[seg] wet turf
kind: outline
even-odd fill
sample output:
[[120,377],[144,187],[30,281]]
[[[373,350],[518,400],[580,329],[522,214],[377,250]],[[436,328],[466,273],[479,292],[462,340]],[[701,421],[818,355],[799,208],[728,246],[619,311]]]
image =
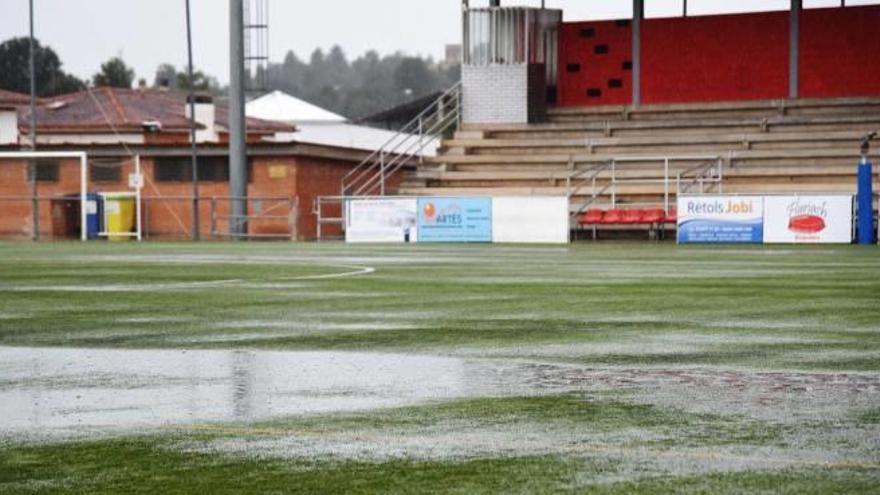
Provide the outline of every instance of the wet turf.
[[[680,248],[669,245],[627,244],[580,245],[567,248],[464,246],[371,246],[260,244],[33,245],[0,243],[0,345],[148,348],[393,351],[548,366],[546,383],[568,390],[545,396],[486,397],[392,409],[286,418],[260,423],[230,423],[100,435],[94,439],[36,444],[20,438],[6,438],[0,447],[0,493],[241,492],[365,493],[378,491],[477,493],[481,492],[712,493],[871,493],[880,487],[880,251],[856,248]],[[347,273],[359,267],[376,268],[374,273],[322,279],[312,277]],[[0,377],[0,388],[27,386]]]

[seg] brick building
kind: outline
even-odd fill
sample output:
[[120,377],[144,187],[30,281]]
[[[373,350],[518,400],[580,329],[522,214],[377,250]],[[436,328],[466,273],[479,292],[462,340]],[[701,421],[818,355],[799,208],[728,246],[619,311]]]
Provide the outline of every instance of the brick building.
[[[88,190],[94,192],[129,191],[129,174],[134,173],[134,157],[139,156],[144,179],[142,212],[146,237],[191,238],[193,210],[197,208],[201,238],[220,236],[228,232],[229,185],[227,107],[205,96],[196,98],[195,113],[199,187],[198,202],[193,202],[189,106],[184,94],[167,90],[97,88],[40,101],[36,114],[37,148],[41,151],[86,151],[89,158]],[[249,235],[308,239],[314,237],[316,228],[311,204],[317,195],[338,195],[342,177],[365,158],[371,150],[298,140],[297,127],[291,123],[247,118]],[[73,237],[79,224],[63,226],[62,200],[78,193],[80,182],[79,162],[74,159],[38,160],[34,166],[23,160],[0,160],[0,238],[29,238],[37,221],[40,239]],[[30,114],[27,96],[0,92],[1,151],[29,150]],[[34,215],[34,196],[38,197],[38,215]],[[37,182],[30,180],[35,166]]]

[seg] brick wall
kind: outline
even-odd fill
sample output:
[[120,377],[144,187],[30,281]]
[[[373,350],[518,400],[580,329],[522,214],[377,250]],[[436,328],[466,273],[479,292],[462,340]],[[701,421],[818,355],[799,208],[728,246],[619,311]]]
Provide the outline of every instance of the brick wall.
[[[263,217],[250,222],[249,231],[253,234],[287,234],[293,222],[296,239],[313,239],[316,235],[316,217],[312,212],[313,200],[320,195],[339,195],[342,177],[357,165],[356,161],[295,156],[258,156],[252,158],[251,179],[248,185],[249,214]],[[144,198],[142,214],[147,237],[189,239],[192,226],[192,186],[189,181],[159,182],[156,177],[153,157],[144,157],[141,162],[145,183],[142,193]],[[76,237],[79,227],[78,202],[80,170],[78,160],[60,160],[57,182],[39,184],[40,196],[50,198],[39,203],[41,239],[58,239]],[[26,161],[1,160],[0,165],[0,238],[30,238],[32,226],[31,188],[28,178]],[[226,233],[229,227],[227,217],[230,211],[229,182],[199,182],[199,220],[202,239],[210,238],[212,222],[212,198],[217,198],[214,204],[217,232]],[[128,174],[133,172],[133,164],[125,163],[118,182],[89,183],[88,191],[128,191]],[[404,174],[398,173],[386,181],[388,194],[395,193]],[[66,213],[59,200],[65,196],[70,197],[65,208],[75,208],[68,218],[61,218]],[[286,198],[292,198],[297,206],[295,219],[288,218],[291,204]],[[2,200],[12,196],[22,197],[16,201]],[[69,223],[66,234],[61,226],[65,221]],[[332,229],[325,232],[332,235],[341,233]]]
[[563,22],[559,31],[559,59],[558,78],[559,82],[558,105],[563,106],[621,104],[630,103],[632,94],[632,33],[630,21]]
[[[642,24],[642,103],[672,103],[784,98],[788,97],[789,51],[789,11],[724,15],[645,19]],[[799,73],[800,97],[832,97],[880,95],[880,37],[876,34],[880,21],[880,5],[839,8],[807,9],[801,13]],[[623,64],[631,60],[631,29],[627,21],[562,23],[559,37],[559,106],[576,106],[632,103],[631,73]]]
[[463,123],[529,123],[528,92],[528,76],[527,65],[462,66],[463,117]]

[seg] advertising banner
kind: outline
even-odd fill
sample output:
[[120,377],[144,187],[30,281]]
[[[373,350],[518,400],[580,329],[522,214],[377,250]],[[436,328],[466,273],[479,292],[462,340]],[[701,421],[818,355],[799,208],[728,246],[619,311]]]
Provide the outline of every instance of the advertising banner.
[[853,236],[853,195],[812,195],[808,196],[765,196],[764,217],[764,239],[766,243],[851,243]]
[[416,242],[417,204],[416,198],[391,198],[389,199],[366,199],[350,200],[346,202],[346,241],[353,243]]
[[418,234],[419,242],[492,242],[492,202],[490,198],[478,198],[460,197],[456,198],[434,197],[427,197],[418,199]]
[[524,196],[522,197],[495,197],[492,201],[492,234],[493,242],[500,243],[569,243],[569,199],[563,196],[559,197],[546,197]]
[[678,198],[678,243],[763,243],[763,196],[722,196],[682,196]]

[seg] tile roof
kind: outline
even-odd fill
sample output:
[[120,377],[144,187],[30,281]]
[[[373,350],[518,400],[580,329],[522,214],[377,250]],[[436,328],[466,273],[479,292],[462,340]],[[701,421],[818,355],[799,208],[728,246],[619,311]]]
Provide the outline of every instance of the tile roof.
[[9,107],[15,107],[30,104],[30,95],[5,90],[0,88],[0,107],[6,108]]
[[[45,99],[37,109],[37,127],[40,132],[69,132],[98,133],[111,132],[115,129],[120,132],[143,132],[144,122],[160,122],[162,132],[184,132],[189,130],[190,120],[185,116],[186,94],[178,91],[149,89],[128,89],[101,87]],[[291,126],[257,119],[248,119],[247,128],[250,133],[267,133],[291,131]],[[223,105],[215,105],[215,124],[219,132],[225,132],[228,112]],[[19,127],[29,131],[30,109],[22,106],[19,110]],[[204,129],[203,125],[197,124],[197,128]]]

